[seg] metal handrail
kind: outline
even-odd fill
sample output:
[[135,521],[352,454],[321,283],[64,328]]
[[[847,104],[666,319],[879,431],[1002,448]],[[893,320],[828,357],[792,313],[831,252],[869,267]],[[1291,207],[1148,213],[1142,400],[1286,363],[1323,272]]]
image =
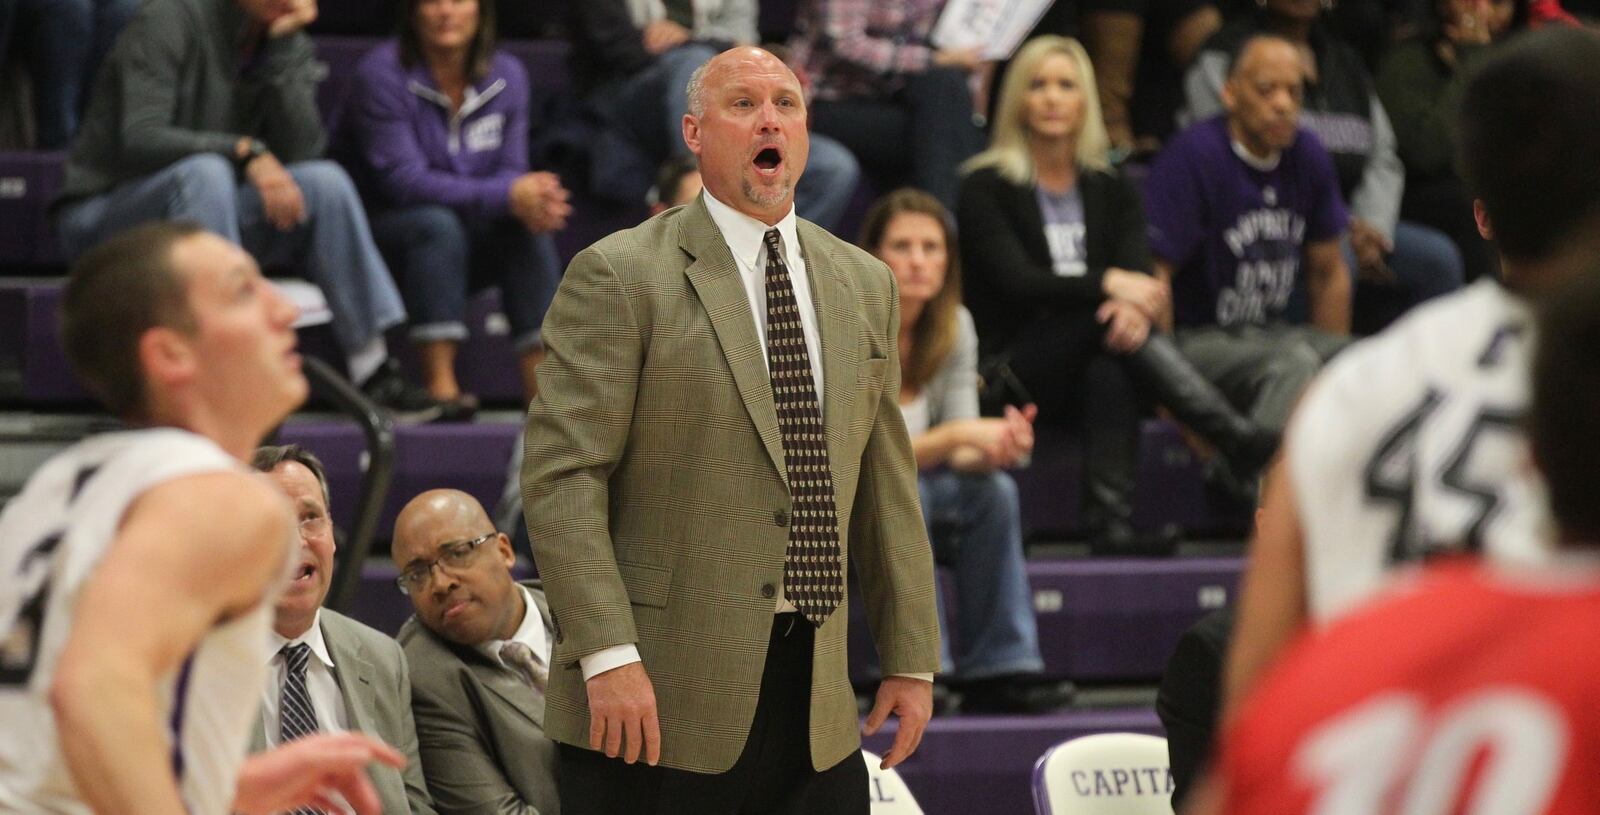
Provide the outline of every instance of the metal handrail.
[[361,477],[355,516],[345,543],[337,548],[334,582],[324,603],[325,607],[342,612],[348,608],[361,581],[361,569],[370,551],[376,532],[378,520],[392,480],[395,439],[394,427],[391,418],[345,377],[324,361],[307,355],[303,360],[303,369],[314,390],[330,401],[342,412],[354,418],[361,427],[366,440],[368,463]]

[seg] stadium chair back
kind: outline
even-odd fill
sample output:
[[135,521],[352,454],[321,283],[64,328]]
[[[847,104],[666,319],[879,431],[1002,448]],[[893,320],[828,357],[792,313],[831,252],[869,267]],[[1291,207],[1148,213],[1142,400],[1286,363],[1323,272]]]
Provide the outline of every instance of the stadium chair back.
[[1036,763],[1032,780],[1037,815],[1172,815],[1171,800],[1173,786],[1165,738],[1129,733],[1107,733],[1076,738],[1054,745]]
[[908,787],[895,769],[882,770],[878,768],[882,760],[881,757],[867,750],[862,750],[862,756],[867,765],[869,777],[869,787],[872,797],[870,810],[872,815],[923,815],[923,811],[916,802]]

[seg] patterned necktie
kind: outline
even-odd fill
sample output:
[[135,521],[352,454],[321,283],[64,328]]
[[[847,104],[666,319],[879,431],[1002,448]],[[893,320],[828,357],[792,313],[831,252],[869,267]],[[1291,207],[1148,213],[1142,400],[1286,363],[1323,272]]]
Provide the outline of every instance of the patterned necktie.
[[767,251],[766,280],[768,362],[792,499],[789,539],[785,557],[784,594],[811,623],[820,627],[842,600],[843,584],[834,491],[823,423],[798,306],[776,228],[764,234]]
[[[319,729],[315,712],[306,684],[306,674],[310,651],[309,646],[303,643],[285,645],[281,651],[287,670],[280,700],[280,746],[314,733]],[[304,807],[289,811],[293,815],[323,815],[323,809]]]
[[545,693],[548,677],[548,670],[535,655],[531,647],[520,642],[508,641],[501,646],[498,652],[501,659],[515,670],[524,681],[534,690],[536,695],[542,697]]

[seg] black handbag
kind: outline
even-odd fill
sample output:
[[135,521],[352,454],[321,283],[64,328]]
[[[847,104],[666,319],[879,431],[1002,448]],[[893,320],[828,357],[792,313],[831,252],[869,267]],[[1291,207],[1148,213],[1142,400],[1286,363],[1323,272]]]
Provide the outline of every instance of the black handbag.
[[1008,354],[1000,353],[983,358],[978,365],[978,391],[980,415],[995,417],[1004,415],[1004,407],[1009,405],[1021,408],[1033,402],[1031,395],[1010,366]]

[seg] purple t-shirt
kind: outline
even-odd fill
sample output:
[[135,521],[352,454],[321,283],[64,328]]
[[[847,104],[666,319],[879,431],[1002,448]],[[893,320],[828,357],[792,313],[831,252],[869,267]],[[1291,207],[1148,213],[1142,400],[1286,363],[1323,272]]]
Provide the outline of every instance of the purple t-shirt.
[[1346,231],[1348,219],[1332,161],[1317,137],[1304,128],[1270,171],[1250,166],[1233,151],[1224,116],[1197,123],[1171,140],[1153,164],[1146,181],[1144,198],[1151,253],[1174,266],[1174,322],[1179,326],[1262,324],[1280,320],[1297,283],[1306,243],[1334,239]]

